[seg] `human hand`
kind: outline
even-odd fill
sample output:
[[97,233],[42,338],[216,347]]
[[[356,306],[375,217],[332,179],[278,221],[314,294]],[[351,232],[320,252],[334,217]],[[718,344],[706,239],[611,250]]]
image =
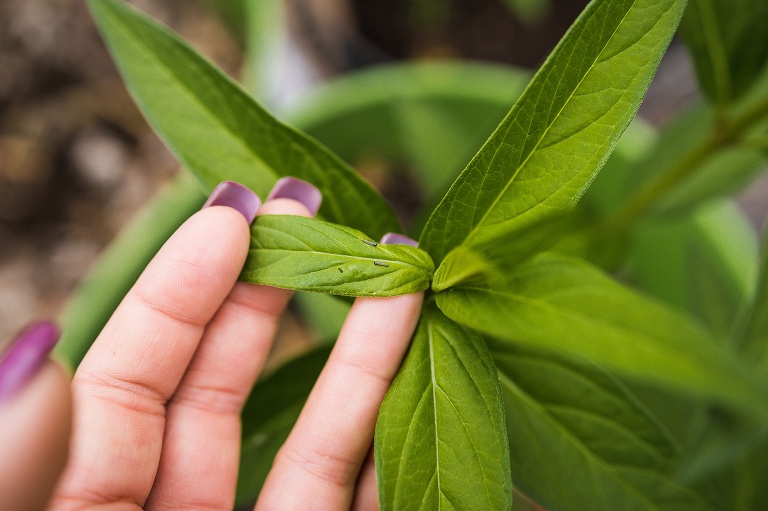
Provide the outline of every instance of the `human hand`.
[[[305,182],[282,179],[261,209],[257,196],[233,183],[217,189],[207,203],[207,207],[187,221],[164,246],[113,315],[79,367],[72,384],[74,415],[70,457],[50,507],[57,510],[82,509],[134,510],[139,509],[229,509],[233,507],[240,448],[240,411],[269,351],[280,316],[291,295],[290,291],[236,282],[247,253],[250,236],[248,226],[256,213],[313,215],[319,206],[319,192]],[[293,430],[276,459],[256,506],[260,510],[377,508],[375,472],[369,454],[378,408],[399,366],[417,321],[423,293],[396,297],[357,299],[328,361]],[[50,437],[33,453],[17,448],[14,456],[0,458],[0,502],[18,502],[8,509],[39,509],[23,498],[5,500],[7,496],[37,494],[41,503],[62,465],[51,454],[66,452],[66,422],[69,408],[63,373],[50,363],[26,387],[0,406],[0,451],[15,443],[28,445]],[[27,477],[15,476],[14,467],[21,458],[33,459]],[[20,408],[26,410],[27,424],[37,424],[43,432],[20,429]],[[45,399],[61,408],[55,417],[41,406]],[[44,468],[54,475],[42,478]]]

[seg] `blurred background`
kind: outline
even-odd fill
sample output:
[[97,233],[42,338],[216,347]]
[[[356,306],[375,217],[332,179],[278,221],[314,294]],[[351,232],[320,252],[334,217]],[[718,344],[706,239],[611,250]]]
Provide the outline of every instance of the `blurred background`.
[[[175,160],[149,128],[128,95],[81,0],[0,0],[0,343],[10,337],[29,320],[55,315],[103,248],[152,195],[179,171]],[[395,60],[459,58],[498,62],[536,70],[587,2],[579,0],[286,0],[287,23],[276,31],[282,49],[260,64],[269,69],[270,105],[278,114],[318,83],[348,71]],[[242,15],[230,0],[137,0],[130,2],[169,25],[230,74],[240,78],[244,65]],[[674,41],[638,115],[658,127],[699,96],[686,48]],[[369,162],[353,161],[378,186],[386,190],[400,209],[420,200],[407,178],[391,182]],[[768,177],[764,174],[739,197],[739,203],[757,226],[768,212]]]

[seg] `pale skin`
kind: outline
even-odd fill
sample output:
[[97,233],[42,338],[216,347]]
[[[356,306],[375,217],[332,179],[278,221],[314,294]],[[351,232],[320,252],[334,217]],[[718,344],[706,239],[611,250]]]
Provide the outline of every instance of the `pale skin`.
[[[205,208],[186,222],[160,251],[112,317],[84,359],[71,381],[61,368],[51,361],[0,413],[0,502],[10,511],[42,509],[65,510],[228,510],[233,508],[240,448],[240,411],[268,355],[280,317],[291,295],[290,291],[236,282],[249,248],[249,225],[240,213],[225,206]],[[359,298],[355,302],[330,357],[309,398],[294,429],[278,454],[255,509],[260,510],[377,510],[376,478],[370,453],[378,409],[400,365],[418,319],[423,293],[387,298]],[[286,198],[265,202],[258,214],[310,215],[302,204]],[[72,417],[71,437],[66,426]]]

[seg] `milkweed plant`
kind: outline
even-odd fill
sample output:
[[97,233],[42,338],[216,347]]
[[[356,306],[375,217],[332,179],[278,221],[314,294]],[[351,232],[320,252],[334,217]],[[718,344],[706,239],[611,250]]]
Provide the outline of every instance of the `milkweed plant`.
[[[389,64],[346,75],[321,85],[281,121],[265,110],[248,92],[165,27],[119,0],[89,0],[90,9],[131,93],[155,130],[187,171],[155,199],[113,243],[61,316],[65,333],[58,354],[76,366],[109,315],[159,246],[219,182],[232,179],[265,196],[279,177],[290,175],[313,183],[325,197],[317,218],[266,215],[257,219],[242,281],[297,290],[299,306],[329,334],[328,318],[345,313],[349,296],[389,296],[425,290],[424,306],[408,354],[381,407],[373,445],[382,510],[511,510],[514,488],[552,511],[689,510],[758,511],[768,509],[768,256],[759,236],[731,198],[764,169],[768,147],[768,1],[756,0],[592,0],[534,75],[510,67],[458,61]],[[243,440],[238,501],[254,500],[329,353],[327,344],[282,365],[256,384],[243,413]],[[390,158],[410,163],[430,205],[410,233],[420,246],[375,244],[385,232],[405,232],[389,203],[346,162],[362,147],[375,147]],[[678,28],[693,61],[703,97],[659,131],[633,119],[662,58]],[[245,2],[253,19],[271,2]]]

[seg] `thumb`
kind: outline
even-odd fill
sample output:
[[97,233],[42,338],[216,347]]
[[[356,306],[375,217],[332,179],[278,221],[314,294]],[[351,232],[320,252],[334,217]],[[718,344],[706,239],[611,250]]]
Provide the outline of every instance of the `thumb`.
[[71,420],[71,400],[68,374],[62,367],[46,358],[60,336],[58,330],[52,323],[45,322],[32,325],[22,332],[0,356],[0,453],[0,500],[5,511],[28,511],[44,509],[65,466],[67,457]]

